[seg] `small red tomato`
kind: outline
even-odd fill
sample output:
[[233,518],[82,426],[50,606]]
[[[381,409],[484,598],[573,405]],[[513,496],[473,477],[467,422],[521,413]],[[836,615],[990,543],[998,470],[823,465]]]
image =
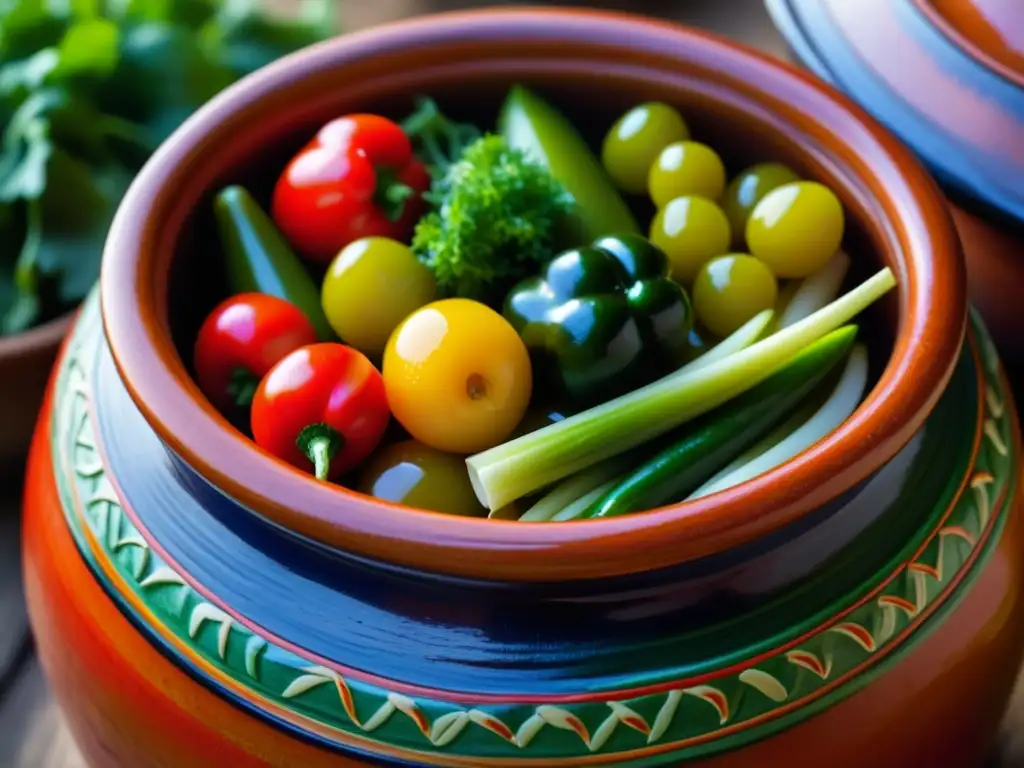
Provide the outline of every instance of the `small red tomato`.
[[300,468],[311,469],[319,480],[334,479],[361,463],[379,443],[387,427],[390,415],[382,375],[364,355],[351,347],[336,343],[318,343],[296,350],[276,364],[262,380],[253,401],[251,416],[252,433],[257,444],[274,455]]
[[221,303],[208,315],[200,329],[194,348],[194,363],[197,384],[209,400],[222,412],[227,413],[248,407],[261,379],[277,362],[296,349],[317,342],[316,331],[304,313],[288,301],[273,296],[256,293],[247,293],[231,297]]
[[276,183],[272,204],[272,215],[277,225],[292,245],[311,261],[326,264],[345,246],[358,239],[375,236],[407,241],[422,210],[422,194],[431,182],[425,166],[413,154],[410,140],[400,126],[384,117],[368,114],[355,114],[336,119],[322,127],[314,139],[293,158]]

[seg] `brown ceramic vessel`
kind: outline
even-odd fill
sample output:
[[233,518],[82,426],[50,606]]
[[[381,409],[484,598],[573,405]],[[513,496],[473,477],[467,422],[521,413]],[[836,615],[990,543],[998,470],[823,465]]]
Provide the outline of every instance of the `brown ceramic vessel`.
[[[1024,534],[1016,413],[983,324],[968,315],[964,267],[954,227],[938,188],[908,150],[857,106],[809,75],[707,34],[630,16],[588,12],[504,10],[424,18],[344,37],[278,62],[223,93],[188,121],[154,157],[126,198],[112,229],[98,295],[87,301],[58,366],[32,449],[25,511],[26,585],[41,658],[78,740],[94,766],[428,766],[480,768],[600,766],[905,766],[981,764],[1008,698],[1024,639]],[[492,122],[508,87],[518,81],[547,96],[596,142],[616,117],[641,99],[673,103],[733,167],[775,158],[834,188],[847,208],[854,281],[889,264],[900,286],[859,320],[873,353],[874,386],[852,418],[802,455],[753,481],[702,500],[617,519],[554,524],[466,519],[393,506],[320,482],[261,452],[216,414],[191,381],[183,358],[203,315],[224,290],[212,265],[210,198],[224,183],[245,183],[261,198],[287,158],[326,120],[355,109],[403,116],[419,93],[430,93],[453,115]]]

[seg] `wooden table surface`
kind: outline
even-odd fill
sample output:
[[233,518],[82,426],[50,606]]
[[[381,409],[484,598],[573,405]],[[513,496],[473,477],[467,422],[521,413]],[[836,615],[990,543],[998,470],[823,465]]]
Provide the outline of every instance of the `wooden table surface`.
[[[32,652],[22,592],[19,541],[19,481],[17,473],[0,480],[0,768],[86,768],[49,694],[41,670]],[[562,4],[627,10],[667,18],[717,31],[780,57],[786,49],[768,19],[760,0],[594,0],[584,3],[563,0]],[[386,21],[437,10],[467,8],[489,5],[542,5],[542,0],[530,2],[485,2],[465,0],[338,0],[344,26],[348,30],[364,28]],[[1011,710],[992,761],[992,768],[1024,768],[1024,682],[1018,684]],[[296,0],[266,0],[271,5],[285,12]]]

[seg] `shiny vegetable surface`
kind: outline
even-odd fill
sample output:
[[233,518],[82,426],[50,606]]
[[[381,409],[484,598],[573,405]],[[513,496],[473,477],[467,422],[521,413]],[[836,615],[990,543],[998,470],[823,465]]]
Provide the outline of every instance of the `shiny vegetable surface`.
[[321,342],[333,339],[334,333],[322,310],[318,289],[310,275],[266,213],[243,186],[228,186],[215,197],[214,207],[226,269],[228,286],[231,293],[261,293],[287,300],[299,308],[312,323]]
[[787,166],[780,163],[762,163],[751,166],[742,171],[729,182],[722,198],[722,207],[729,220],[733,237],[733,247],[742,250],[746,249],[746,226],[750,215],[757,203],[767,194],[774,189],[785,184],[799,180],[798,175]]
[[379,356],[383,351],[392,332],[411,313],[434,299],[436,287],[432,272],[418,260],[407,246],[390,238],[371,237],[358,240],[345,247],[329,266],[321,288],[321,302],[326,317],[339,336],[348,344],[371,356]]
[[668,277],[669,267],[665,254],[638,234],[603,237],[589,246],[564,252],[552,260],[540,275],[523,281],[508,294],[503,313],[530,349],[539,390],[567,396],[573,402],[598,403],[648,382],[683,364],[688,348],[688,335],[692,322],[690,302],[684,290]]
[[778,290],[776,278],[764,263],[747,254],[730,254],[712,259],[702,267],[694,283],[692,294],[694,307],[697,317],[704,326],[717,336],[724,337],[734,332],[759,313],[775,306]]
[[487,512],[475,497],[462,457],[435,449],[414,440],[406,440],[386,447],[375,454],[362,468],[357,489],[373,497],[417,508],[457,515],[484,517]]
[[602,146],[602,162],[608,174],[621,189],[632,194],[643,194],[647,189],[649,171],[662,149],[670,144],[687,140],[689,136],[688,126],[675,108],[661,102],[646,102],[633,108],[620,117],[606,134]]
[[423,163],[413,155],[409,138],[397,124],[381,116],[368,114],[353,114],[333,120],[322,127],[314,139],[293,158],[279,178],[274,191],[272,213],[274,220],[288,239],[302,255],[314,262],[326,264],[346,245],[362,237],[383,236],[406,241],[422,209],[422,195],[430,185],[430,177]]
[[413,251],[433,271],[441,295],[491,301],[500,299],[511,284],[534,271],[555,253],[558,230],[572,209],[572,198],[544,166],[528,159],[524,152],[513,148],[501,136],[489,135],[475,141],[465,148],[460,157],[432,187],[431,196],[438,207],[418,222],[412,244]]
[[831,333],[809,346],[783,368],[749,391],[685,429],[680,437],[630,473],[591,505],[580,517],[612,517],[655,508],[683,498],[762,437],[800,403],[848,353],[856,336],[856,326],[846,326]]
[[391,411],[412,437],[434,448],[455,453],[469,453],[493,446],[507,438],[521,421],[529,404],[532,388],[532,373],[527,350],[511,325],[499,314],[483,304],[465,299],[446,299],[429,304],[410,315],[392,334],[384,354],[383,371]]
[[851,416],[861,401],[867,384],[868,370],[868,357],[866,347],[860,343],[854,345],[836,385],[821,404],[817,405],[812,396],[786,420],[769,434],[691,494],[688,500],[718,492],[747,481],[776,467],[809,448],[837,428]]
[[[890,268],[884,268],[860,285],[812,315],[708,366],[683,369],[643,388],[575,414],[562,421],[469,457],[467,463],[477,496],[490,509],[496,509],[599,462],[655,438],[676,427],[711,410],[760,383],[781,368],[807,346],[840,327],[893,288],[897,282]],[[765,318],[751,320],[763,327]]]
[[752,211],[746,227],[746,239],[750,252],[768,265],[778,278],[803,278],[822,268],[839,247],[844,233],[844,216],[841,203],[831,190],[817,182],[800,181],[783,185],[766,194]]
[[263,376],[281,359],[296,349],[317,342],[315,329],[303,313],[290,302],[269,295],[250,293],[233,296],[220,303],[206,318],[199,331],[194,349],[194,362],[196,381],[202,391],[221,412],[229,414],[240,409],[247,409]]
[[502,108],[499,120],[500,133],[512,147],[524,152],[527,157],[545,166],[576,201],[573,216],[580,242],[587,242],[605,234],[641,232],[632,213],[614,186],[601,164],[572,124],[557,110],[539,96],[521,86],[513,86]]
[[705,262],[728,251],[731,235],[728,220],[719,206],[706,198],[698,196],[684,196],[672,200],[657,212],[650,226],[650,240],[669,256],[672,277],[685,285],[690,285]]
[[677,197],[696,195],[715,201],[723,194],[725,186],[725,167],[717,153],[705,144],[692,141],[678,141],[667,146],[659,153],[649,170],[647,189],[655,205],[661,208]]
[[254,439],[263,449],[301,469],[311,470],[319,480],[335,479],[361,463],[379,443],[388,424],[389,414],[383,379],[378,371],[363,354],[350,347],[335,343],[320,343],[300,348],[285,357],[270,370],[260,383],[252,404],[251,423]]

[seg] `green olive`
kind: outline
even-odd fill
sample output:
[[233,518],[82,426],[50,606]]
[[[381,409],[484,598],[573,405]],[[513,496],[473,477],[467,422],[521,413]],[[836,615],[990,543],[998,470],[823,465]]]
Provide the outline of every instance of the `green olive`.
[[747,254],[728,254],[711,260],[703,266],[694,283],[693,290],[693,300],[695,313],[701,323],[717,336],[724,337],[734,332],[760,312],[774,308],[778,291],[776,278],[763,262]]
[[797,174],[788,167],[779,163],[761,163],[750,167],[741,172],[729,183],[722,198],[722,206],[730,222],[733,236],[733,247],[740,248],[745,246],[745,231],[748,219],[754,207],[764,196],[774,189],[785,184],[799,180]]
[[375,454],[363,467],[357,489],[365,494],[384,500],[417,508],[458,515],[483,517],[487,514],[474,493],[463,457],[435,449],[413,440],[406,440],[386,447]]
[[715,201],[721,196],[725,185],[725,166],[714,150],[702,143],[690,141],[679,141],[666,146],[651,166],[648,177],[648,192],[655,205],[660,208],[675,198],[687,195],[699,195]]
[[712,258],[727,252],[731,236],[728,220],[719,206],[706,198],[697,196],[684,196],[672,200],[658,211],[651,223],[649,239],[666,253],[670,259],[672,275],[675,280],[686,285],[691,284],[703,264]]
[[383,352],[392,332],[411,313],[433,300],[436,288],[433,273],[419,261],[407,245],[385,237],[367,237],[355,241],[346,246],[331,263],[323,280],[321,292],[321,303],[328,321],[345,343],[371,356],[378,356]]
[[818,182],[800,181],[783,185],[769,192],[754,208],[746,227],[746,239],[750,252],[764,263],[780,278],[803,278],[822,268],[840,246],[844,231],[844,216],[841,203],[831,190]]
[[633,194],[643,194],[647,188],[648,172],[661,150],[670,143],[689,139],[689,130],[684,120],[673,107],[657,102],[649,102],[634,107],[619,118],[605,136],[602,148],[602,162],[608,174],[621,189]]

